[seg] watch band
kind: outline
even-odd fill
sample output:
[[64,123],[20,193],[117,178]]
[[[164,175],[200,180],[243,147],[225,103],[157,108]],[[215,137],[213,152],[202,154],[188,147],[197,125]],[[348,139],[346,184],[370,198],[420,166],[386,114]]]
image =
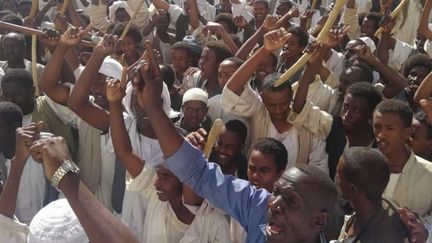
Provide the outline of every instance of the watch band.
[[53,187],[54,187],[58,190],[59,190],[58,186],[60,182],[67,173],[71,172],[75,174],[79,174],[79,169],[76,165],[72,160],[65,160],[61,166],[56,170],[50,181]]

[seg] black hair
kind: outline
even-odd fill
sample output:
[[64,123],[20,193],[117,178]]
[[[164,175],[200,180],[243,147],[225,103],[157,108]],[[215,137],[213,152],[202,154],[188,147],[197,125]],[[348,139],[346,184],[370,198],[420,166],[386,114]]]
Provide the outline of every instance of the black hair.
[[309,37],[308,33],[301,28],[297,26],[293,26],[288,29],[287,32],[293,34],[299,38],[299,45],[302,46],[306,47],[308,45],[309,41]]
[[31,74],[27,71],[23,69],[13,69],[5,74],[3,78],[1,84],[3,88],[3,85],[9,83],[13,83],[17,84],[22,88],[28,90],[32,89],[33,87],[33,79]]
[[378,104],[375,110],[376,111],[382,114],[389,113],[391,113],[398,114],[402,121],[406,129],[407,128],[412,126],[413,113],[408,105],[404,102],[399,100],[393,99],[388,99],[390,100],[385,100]]
[[[15,7],[18,8],[18,1],[16,0],[8,0],[13,3],[14,3]],[[5,1],[4,0],[0,2],[0,9],[3,9],[3,5]]]
[[171,47],[171,50],[176,49],[183,49],[187,51],[187,52],[189,56],[192,52],[190,47],[189,44],[183,41],[177,41],[179,42],[175,42]]
[[5,122],[8,126],[14,126],[18,127],[22,126],[23,114],[20,108],[15,104],[11,102],[3,101],[1,102],[0,103],[0,119]]
[[[126,32],[126,36],[130,37],[138,44],[141,42],[142,38],[142,37],[139,30],[135,25],[131,25],[127,33]],[[119,36],[121,36],[121,35],[126,27],[127,23],[126,22],[122,22],[115,25],[112,31],[112,34]]]
[[414,114],[414,118],[420,122],[420,124],[424,125],[426,127],[427,133],[427,139],[432,139],[432,126],[429,122],[429,120],[425,112],[423,111],[421,111]]
[[288,0],[280,0],[279,3],[279,5],[284,4],[288,5],[288,8],[291,9],[293,5],[292,1]]
[[285,170],[287,164],[288,158],[288,153],[284,145],[279,141],[273,138],[267,137],[265,138],[259,138],[255,143],[253,147],[253,150],[255,150],[265,154],[273,155],[274,160],[276,167],[276,169],[278,173]]
[[269,3],[265,0],[254,0],[253,3],[261,3],[265,5],[268,10],[269,8]]
[[225,123],[225,128],[230,131],[236,133],[237,133],[240,138],[241,144],[244,144],[247,136],[247,129],[243,122],[240,121],[236,119],[232,119],[234,120],[229,120],[229,121]]
[[414,67],[419,66],[425,67],[429,72],[432,70],[432,61],[429,55],[425,54],[417,54],[410,56],[404,63],[402,69],[402,73],[405,78],[407,78],[409,74],[409,73]]
[[378,150],[367,147],[352,147],[345,150],[343,154],[345,164],[343,171],[345,178],[361,190],[371,202],[380,203],[384,191],[388,183],[390,176],[390,170],[385,156],[380,152]]
[[273,92],[278,92],[282,91],[286,89],[289,89],[291,94],[292,94],[292,88],[290,82],[285,82],[279,86],[275,87],[274,85],[277,79],[278,80],[282,75],[282,74],[275,72],[274,73],[268,74],[264,79],[262,82],[262,91],[267,90]]
[[229,61],[235,63],[236,66],[239,67],[245,62],[241,59],[237,57],[229,57],[223,60],[224,61]]
[[378,104],[382,101],[382,95],[371,83],[363,82],[359,82],[353,84],[348,88],[346,94],[350,94],[354,97],[357,97],[365,99],[368,105],[370,111],[373,111]]
[[374,12],[368,12],[370,13],[366,13],[361,21],[361,25],[360,23],[361,26],[366,18],[369,19],[374,20],[375,24],[375,29],[378,29],[379,27],[380,22],[382,18],[382,15],[380,13]]
[[19,41],[21,41],[24,47],[25,45],[26,47],[26,41],[25,36],[20,33],[15,32],[11,32],[9,33],[8,33],[2,37],[3,39],[8,37],[10,35],[16,35],[18,37]]
[[373,71],[370,67],[365,64],[361,62],[358,62],[346,68],[356,69],[355,68],[361,69],[363,75],[362,76],[363,80],[360,81],[365,82],[372,83],[374,79],[373,75]]
[[[306,164],[298,164],[294,167],[289,169],[281,176],[281,179],[286,180],[292,183],[297,192],[300,194],[307,204],[312,205],[321,212],[329,212],[333,209],[336,202],[337,196],[337,191],[334,184],[331,180],[330,177],[321,170],[313,166]],[[289,180],[290,177],[289,174],[293,170],[298,170],[303,173],[300,177],[294,178],[294,181]]]
[[222,13],[224,12],[217,14],[214,20],[214,22],[218,23],[222,22],[226,24],[229,30],[228,32],[235,33],[239,32],[238,31],[238,27],[235,24],[233,20],[233,15],[228,13]]
[[173,68],[169,65],[163,65],[160,69],[162,73],[163,80],[169,88],[173,86],[175,79],[175,72]]
[[227,45],[224,44],[219,42],[214,41],[210,41],[204,46],[210,49],[215,51],[217,64],[218,63],[220,63],[225,59],[229,57],[232,57],[233,55]]
[[22,26],[23,26],[23,20],[20,18],[15,14],[7,14],[3,16],[0,20],[4,22],[17,25]]

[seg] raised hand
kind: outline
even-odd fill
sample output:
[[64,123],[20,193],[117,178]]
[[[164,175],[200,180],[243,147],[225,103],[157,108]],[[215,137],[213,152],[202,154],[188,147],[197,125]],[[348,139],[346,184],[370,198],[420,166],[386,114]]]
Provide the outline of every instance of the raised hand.
[[162,81],[154,78],[152,76],[153,71],[151,69],[151,65],[147,62],[141,66],[140,70],[140,74],[138,77],[134,77],[133,84],[134,92],[136,92],[139,106],[144,109],[149,109],[153,107],[162,107],[162,101],[161,97],[162,91]]
[[44,33],[41,37],[40,39],[42,43],[49,46],[53,45],[57,45],[61,37],[61,33],[54,29],[43,29]]
[[206,26],[202,29],[202,33],[206,34],[210,33],[211,34],[222,35],[225,31],[224,27],[220,24],[215,22],[208,22]]
[[262,28],[267,32],[275,29],[278,28],[277,23],[279,19],[279,17],[270,15],[267,15],[262,25]]
[[245,28],[248,23],[247,23],[246,19],[243,16],[239,15],[241,16],[237,16],[233,18],[234,23],[237,27],[241,28]]
[[350,29],[349,25],[348,27],[342,28],[340,27],[334,28],[330,30],[328,35],[326,36],[322,42],[322,44],[330,48],[334,48],[340,45],[340,44],[345,36],[346,36]]
[[399,210],[401,220],[409,231],[409,236],[410,242],[417,243],[424,243],[427,241],[428,237],[428,231],[425,227],[423,222],[419,219],[418,219],[416,215],[406,208],[403,208]]
[[355,48],[355,50],[356,52],[359,57],[360,58],[370,63],[375,59],[375,57],[372,53],[369,46],[365,45],[360,45]]
[[292,34],[287,32],[282,26],[281,28],[268,32],[264,37],[264,48],[269,51],[271,51],[271,52],[283,47],[288,39]]
[[390,15],[386,15],[381,21],[379,25],[383,28],[383,34],[390,34],[396,23],[396,22]]
[[200,128],[200,129],[194,132],[190,133],[185,137],[186,141],[187,141],[193,145],[201,150],[203,150],[205,146],[206,141],[207,133],[203,128]]
[[109,102],[121,102],[121,101],[125,95],[125,91],[127,76],[127,72],[125,67],[123,70],[122,76],[122,80],[117,80],[112,78],[108,80],[106,90],[106,95]]
[[21,160],[16,160],[19,161],[26,161],[30,154],[30,150],[29,150],[31,145],[40,138],[40,133],[43,125],[42,122],[38,122],[40,123],[33,123],[30,125],[18,128],[16,131],[16,146],[15,157],[17,158],[21,158]]
[[74,46],[80,43],[81,40],[83,35],[90,31],[92,27],[91,24],[90,25],[85,28],[87,29],[79,28],[70,28],[63,34],[61,38],[60,43],[69,46]]
[[305,11],[301,13],[300,18],[301,21],[306,21],[312,18],[315,13],[315,10],[311,9],[306,9]]
[[119,40],[117,35],[106,34],[103,38],[96,46],[94,49],[94,53],[102,56],[105,57],[114,53],[116,53],[119,48]]
[[287,15],[291,18],[295,18],[300,16],[300,12],[298,8],[293,6],[288,12]]
[[33,29],[37,28],[37,27],[33,18],[27,17],[24,18],[23,26],[30,28],[35,28]]
[[66,160],[70,160],[70,154],[67,145],[65,141],[62,137],[50,137],[52,138],[47,138],[39,140],[34,142],[30,148],[33,157],[37,156],[36,160],[38,161],[42,160],[44,165],[45,176],[46,176],[48,180],[51,180],[55,172],[62,164]]

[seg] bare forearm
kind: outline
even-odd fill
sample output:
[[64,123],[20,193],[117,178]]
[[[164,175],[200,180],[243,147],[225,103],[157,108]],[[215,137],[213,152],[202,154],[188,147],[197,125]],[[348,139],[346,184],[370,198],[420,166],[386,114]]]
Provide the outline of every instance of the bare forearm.
[[168,11],[170,6],[170,4],[162,0],[152,0],[152,2],[157,9],[162,9],[166,11]]
[[162,109],[162,107],[152,106],[145,109],[149,117],[152,126],[155,132],[160,144],[163,153],[165,157],[168,157],[175,153],[181,146],[184,140],[182,136],[179,134],[171,121]]
[[414,96],[414,101],[418,103],[419,103],[420,100],[424,99],[428,99],[431,97],[432,93],[432,72],[428,74],[428,75],[423,81],[420,85],[416,92]]
[[227,88],[228,88],[239,96],[242,93],[244,86],[248,81],[252,75],[259,66],[261,62],[265,57],[271,53],[263,48],[260,48],[257,52],[242,65],[240,67],[236,72],[232,75],[227,84]]
[[83,183],[79,182],[78,176],[70,174],[67,174],[61,181],[59,187],[65,195],[70,205],[85,231],[91,243],[92,242],[98,242],[102,243],[111,242],[138,242],[129,229],[117,219],[94,197]]
[[407,80],[401,75],[386,64],[381,62],[378,58],[375,57],[371,62],[371,63],[376,69],[387,83],[386,86],[383,91],[383,95],[388,98],[392,98],[393,97],[399,93],[405,88],[407,84]]
[[190,26],[194,29],[198,28],[199,24],[199,15],[197,3],[197,0],[185,0],[188,1],[189,5],[188,13],[189,17],[189,22]]
[[223,33],[222,34],[222,39],[226,45],[227,45],[233,54],[237,53],[238,49],[237,45],[235,43],[229,35],[225,32]]
[[430,0],[426,0],[422,13],[418,29],[419,32],[423,34],[430,32],[428,25],[429,21],[429,18],[432,6],[432,1]]
[[388,63],[389,57],[389,48],[390,50],[389,43],[389,38],[392,38],[386,33],[384,34],[383,34],[379,42],[376,53],[379,60],[384,63]]
[[251,53],[254,47],[263,36],[264,34],[264,32],[262,28],[259,28],[258,31],[253,34],[251,38],[250,38],[242,45],[238,51],[237,50],[236,57],[237,57],[243,60],[246,60],[249,54],[250,53]]
[[[11,169],[4,187],[3,191],[0,195],[0,214],[1,214],[7,217],[12,218],[15,213],[16,208],[17,196],[21,177],[25,162],[26,159],[23,158],[21,159],[14,158],[11,162]],[[16,161],[20,160],[22,161]]]
[[133,150],[131,144],[130,139],[127,132],[122,114],[122,106],[120,102],[110,102],[110,123],[112,140],[115,154],[119,157],[123,164],[131,176],[135,177],[139,175],[143,168],[144,164],[138,157],[133,154]]

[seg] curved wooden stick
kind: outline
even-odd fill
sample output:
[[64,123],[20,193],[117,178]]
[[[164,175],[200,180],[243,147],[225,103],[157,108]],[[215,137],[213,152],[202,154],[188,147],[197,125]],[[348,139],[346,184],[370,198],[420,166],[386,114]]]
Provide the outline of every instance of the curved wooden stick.
[[[318,43],[322,41],[329,32],[337,18],[342,8],[346,4],[347,0],[337,0],[332,10],[329,14],[329,16],[326,22],[316,40]],[[283,83],[287,81],[296,73],[300,70],[300,68],[304,66],[310,58],[312,56],[306,52],[293,66],[282,75],[281,76],[274,84],[275,87],[282,85]]]
[[[405,5],[408,4],[409,0],[402,0],[399,4],[394,10],[391,14],[391,18],[394,19],[396,19],[401,13]],[[382,34],[382,33],[384,29],[385,28],[381,27],[375,32],[374,36],[377,37]]]
[[[36,94],[38,97],[39,93],[39,86],[37,70],[37,35],[33,34],[32,36],[31,53],[31,66],[32,76]],[[28,17],[32,19],[34,19],[35,16],[38,10],[39,5],[39,1],[37,0],[32,0],[32,4],[30,12]]]
[[32,19],[34,19],[34,17],[35,17],[39,7],[39,1],[37,0],[32,0],[32,4],[30,12],[28,17]]
[[66,11],[69,3],[69,0],[64,0],[63,4],[59,13],[60,18],[61,17],[64,17]]
[[127,24],[124,30],[119,39],[121,41],[123,40],[133,23],[136,18],[136,17],[144,2],[144,0],[141,0],[138,5],[130,19]]
[[209,157],[213,147],[219,135],[224,124],[222,120],[220,119],[216,119],[212,127],[208,136],[207,141],[203,150],[204,155],[208,158]]

